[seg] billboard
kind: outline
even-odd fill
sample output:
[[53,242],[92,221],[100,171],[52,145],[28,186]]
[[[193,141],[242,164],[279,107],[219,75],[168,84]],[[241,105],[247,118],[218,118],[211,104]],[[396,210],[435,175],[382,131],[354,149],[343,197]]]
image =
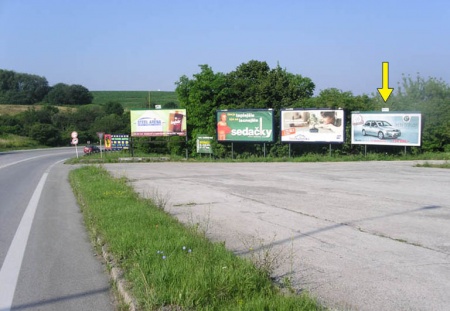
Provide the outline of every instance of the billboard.
[[344,143],[344,114],[343,110],[320,109],[312,109],[308,110],[302,109],[295,109],[294,108],[281,110],[281,142],[323,142]]
[[186,109],[165,109],[161,110],[130,110],[131,128],[131,137],[150,136],[186,136]]
[[218,141],[226,141],[235,142],[239,141],[252,142],[271,142],[274,140],[273,127],[273,109],[244,109],[240,110],[217,110],[217,137]]
[[118,151],[129,148],[129,136],[124,134],[104,134],[104,149],[107,151]]
[[212,154],[212,149],[211,142],[213,138],[206,135],[199,135],[196,142],[197,144],[197,153],[201,153]]
[[351,135],[352,144],[377,145],[419,146],[421,145],[421,114],[417,112],[352,112],[351,119],[352,128]]
[[104,134],[104,150],[108,151],[112,150],[111,143],[111,134]]
[[118,150],[129,149],[129,136],[124,134],[115,134],[111,135],[111,146],[112,150]]

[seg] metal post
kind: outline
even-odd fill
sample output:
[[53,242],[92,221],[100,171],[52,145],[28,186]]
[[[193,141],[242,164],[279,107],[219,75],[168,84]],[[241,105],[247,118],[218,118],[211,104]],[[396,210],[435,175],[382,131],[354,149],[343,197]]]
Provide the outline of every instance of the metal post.
[[363,145],[365,146],[365,158],[367,155],[367,145]]
[[331,158],[332,154],[332,146],[330,142],[329,147],[329,155]]
[[134,145],[133,136],[130,137],[131,141],[131,145],[130,143],[131,147],[130,145],[131,149],[130,147],[131,151],[131,156],[134,157]]
[[266,156],[266,143],[263,144],[264,152],[264,159]]
[[231,145],[232,149],[232,159],[234,159],[234,145],[232,141]]
[[291,143],[289,143],[289,159],[291,156]]
[[188,137],[186,133],[186,161],[188,158]]

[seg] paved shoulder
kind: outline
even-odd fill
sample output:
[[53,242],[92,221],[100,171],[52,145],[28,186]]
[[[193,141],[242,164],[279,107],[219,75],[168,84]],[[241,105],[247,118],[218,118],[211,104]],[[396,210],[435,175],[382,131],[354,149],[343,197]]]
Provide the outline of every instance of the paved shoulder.
[[110,292],[109,278],[106,269],[96,256],[83,223],[82,215],[77,204],[68,181],[68,173],[71,167],[63,164],[58,164],[50,172],[39,202],[24,258],[13,304],[13,309],[28,310],[113,310],[114,308]]

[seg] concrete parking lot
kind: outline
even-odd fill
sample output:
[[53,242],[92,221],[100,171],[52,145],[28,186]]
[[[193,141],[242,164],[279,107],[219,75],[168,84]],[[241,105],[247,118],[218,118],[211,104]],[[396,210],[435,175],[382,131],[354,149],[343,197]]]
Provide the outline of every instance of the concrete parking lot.
[[104,166],[116,177],[126,176],[138,193],[145,197],[153,197],[165,204],[166,210],[188,225],[196,225],[215,241],[225,241],[227,247],[239,255],[268,260],[261,255],[277,259],[273,264],[275,277],[279,280],[289,280],[298,291],[307,290],[330,308],[341,310],[450,310],[450,170],[415,167],[413,162],[292,163],[164,163],[108,164]]

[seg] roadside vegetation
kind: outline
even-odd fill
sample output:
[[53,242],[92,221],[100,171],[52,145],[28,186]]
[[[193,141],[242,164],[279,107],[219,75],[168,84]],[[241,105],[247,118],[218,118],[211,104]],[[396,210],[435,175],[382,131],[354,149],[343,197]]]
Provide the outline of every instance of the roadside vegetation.
[[[110,151],[88,155],[84,155],[80,153],[78,158],[74,157],[67,161],[68,164],[94,164],[128,162],[148,162],[169,161],[200,162],[337,162],[360,161],[427,161],[431,160],[446,161],[450,161],[450,152],[413,154],[409,153],[405,154],[398,154],[374,153],[348,155],[312,153],[289,157],[274,157],[269,155],[265,157],[261,156],[246,156],[238,155],[234,158],[229,157],[225,158],[211,157],[207,155],[186,158],[185,156],[160,153],[154,152],[150,153],[137,150],[133,154],[128,150]],[[425,166],[432,167],[434,164],[426,162],[423,164],[418,164],[415,166]],[[439,164],[442,168],[446,164]]]
[[[175,92],[153,91],[90,91],[80,85],[68,85],[61,83],[52,86],[42,77],[0,69],[0,106],[9,105],[7,113],[0,113],[0,135],[10,134],[30,138],[43,146],[69,146],[72,132],[77,131],[80,145],[98,142],[97,132],[113,134],[130,134],[131,128],[129,110],[155,108],[157,104],[163,108],[182,108],[187,110],[187,141],[181,137],[172,137],[167,144],[162,137],[134,138],[135,150],[147,153],[169,154],[173,156],[183,156],[187,147],[189,158],[196,157],[196,139],[199,134],[216,137],[216,111],[222,109],[274,109],[274,142],[265,144],[241,143],[229,144],[219,143],[216,138],[211,141],[211,147],[216,157],[222,159],[233,158],[238,159],[261,158],[265,153],[273,158],[277,158],[296,157],[312,154],[318,154],[326,157],[329,153],[328,144],[302,143],[289,144],[280,142],[280,111],[284,108],[323,108],[340,109],[344,111],[346,130],[344,143],[333,146],[332,155],[353,156],[367,153],[363,145],[351,145],[351,111],[379,111],[387,107],[390,111],[421,112],[422,118],[421,147],[409,147],[407,152],[415,155],[450,151],[450,85],[438,78],[405,75],[385,104],[375,89],[373,94],[354,95],[350,92],[332,88],[321,90],[315,95],[315,85],[311,78],[289,72],[278,65],[273,69],[264,61],[251,60],[238,66],[229,73],[215,72],[206,64],[200,66],[200,71],[191,77],[182,76],[175,83]],[[396,145],[367,146],[367,152],[401,156],[403,150]],[[29,105],[26,110],[15,109],[12,105]],[[1,149],[11,148],[2,143]],[[15,114],[11,111],[21,111]]]
[[18,150],[29,149],[33,149],[37,148],[44,147],[34,140],[30,139],[31,138],[10,134],[0,134],[0,151]]
[[106,170],[97,166],[86,166],[72,171],[69,178],[82,210],[86,224],[93,240],[105,247],[114,260],[108,266],[116,266],[123,271],[123,276],[128,284],[127,288],[135,299],[138,309],[153,310],[160,308],[164,310],[318,310],[323,309],[317,302],[306,294],[283,293],[281,289],[274,285],[267,270],[258,268],[248,259],[238,257],[226,249],[224,243],[211,243],[197,227],[185,227],[162,209],[161,202],[142,199],[134,192],[125,179],[113,179]]
[[426,162],[422,164],[418,164],[414,166],[418,167],[422,167],[435,168],[439,168],[450,169],[450,163],[446,161],[445,163],[432,163]]

